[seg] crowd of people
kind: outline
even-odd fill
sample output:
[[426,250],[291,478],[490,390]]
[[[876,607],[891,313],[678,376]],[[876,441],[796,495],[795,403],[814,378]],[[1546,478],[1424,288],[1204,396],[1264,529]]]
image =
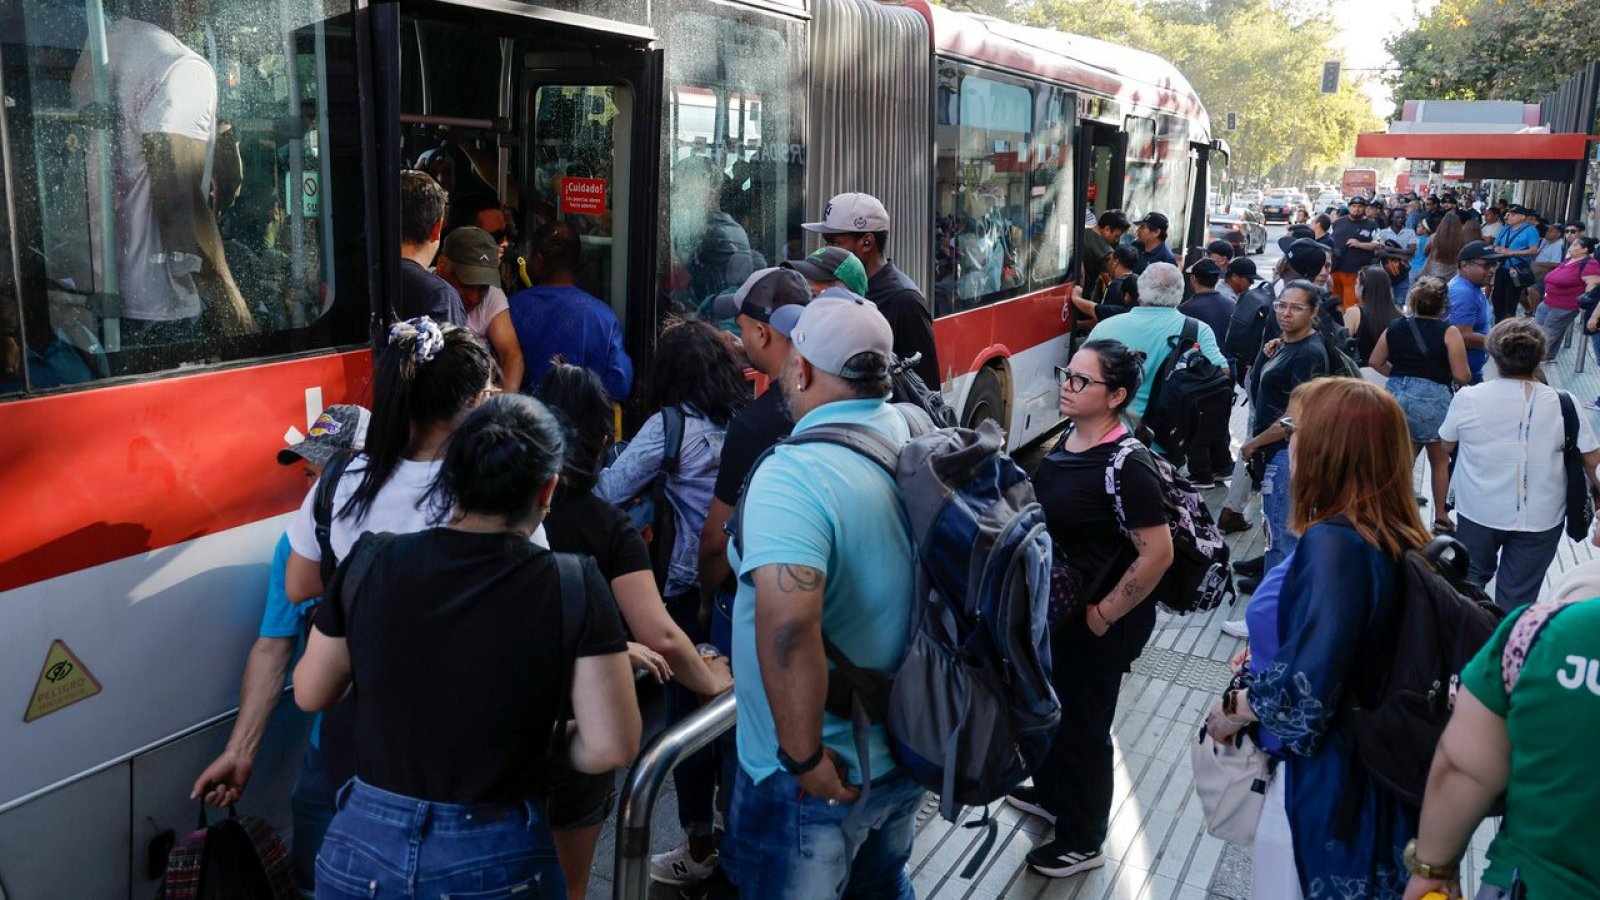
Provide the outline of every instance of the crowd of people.
[[[293,674],[295,702],[318,715],[292,794],[294,871],[301,890],[318,897],[471,895],[586,896],[597,841],[615,800],[616,772],[635,758],[658,684],[667,727],[727,690],[737,696],[738,728],[674,770],[682,843],[652,857],[651,877],[678,886],[720,875],[746,897],[914,897],[906,868],[925,791],[893,754],[883,724],[864,727],[829,710],[831,657],[892,673],[906,651],[920,558],[894,477],[850,446],[785,437],[849,425],[903,447],[916,424],[890,403],[893,361],[919,353],[939,384],[927,301],[885,255],[889,216],[868,194],[840,194],[807,229],[826,245],[810,257],[752,271],[708,307],[737,333],[700,318],[669,318],[638,386],[611,309],[575,284],[580,243],[568,224],[547,222],[531,236],[531,285],[507,293],[503,210],[482,203],[447,233],[443,190],[422,172],[404,175],[404,260],[394,319],[375,351],[371,409],[335,405],[278,462],[304,467],[309,491],[276,549],[259,639],[246,661],[238,718],[225,751],[195,779],[194,796],[223,807],[240,801],[301,637],[306,646]],[[1082,605],[1050,612],[1051,680],[1061,712],[1048,756],[1006,800],[1054,829],[1025,859],[1045,877],[1070,877],[1103,865],[1114,792],[1112,725],[1123,680],[1154,633],[1176,551],[1160,457],[1181,449],[1135,440],[1180,335],[1237,384],[1252,410],[1242,447],[1226,432],[1187,436],[1187,478],[1199,489],[1227,486],[1219,524],[1240,531],[1251,492],[1261,491],[1267,553],[1236,565],[1249,606],[1223,630],[1248,640],[1205,727],[1219,741],[1248,729],[1276,761],[1255,843],[1255,897],[1419,896],[1418,885],[1452,888],[1466,835],[1504,790],[1510,811],[1485,881],[1508,893],[1527,883],[1537,896],[1594,880],[1581,844],[1545,819],[1592,831],[1570,810],[1550,812],[1561,792],[1600,796],[1530,743],[1568,717],[1595,734],[1596,662],[1573,656],[1598,623],[1585,590],[1522,664],[1542,706],[1526,709],[1500,679],[1499,647],[1523,639],[1512,617],[1462,676],[1463,692],[1420,812],[1370,784],[1340,722],[1344,703],[1370,681],[1357,674],[1390,652],[1402,555],[1450,533],[1471,553],[1471,577],[1509,611],[1537,599],[1567,513],[1563,399],[1539,375],[1563,309],[1600,281],[1581,234],[1544,279],[1545,315],[1494,320],[1492,293],[1520,239],[1448,247],[1462,220],[1374,216],[1355,201],[1330,227],[1287,234],[1279,267],[1265,280],[1223,242],[1179,268],[1161,214],[1102,213],[1087,234],[1084,283],[1071,302],[1093,328],[1058,374],[1064,433],[1030,478],[1054,546],[1085,587]],[[1417,234],[1454,267],[1449,283],[1409,267]],[[1422,452],[1432,467],[1432,535],[1411,487],[1413,460]],[[630,441],[619,442],[613,406],[635,393],[646,415]],[[1600,441],[1582,417],[1573,442],[1595,487]],[[1527,216],[1510,209],[1496,240]],[[771,383],[756,396],[747,367]]]

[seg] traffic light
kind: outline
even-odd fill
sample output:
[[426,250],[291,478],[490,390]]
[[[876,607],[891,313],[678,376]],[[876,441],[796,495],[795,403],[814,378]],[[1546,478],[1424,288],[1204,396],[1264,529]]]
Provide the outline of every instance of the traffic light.
[[1321,92],[1325,94],[1333,94],[1338,93],[1341,64],[1338,60],[1330,60],[1325,62],[1322,77]]
[[1231,131],[1237,130],[1238,114],[1235,112],[1228,112],[1226,115],[1226,130]]

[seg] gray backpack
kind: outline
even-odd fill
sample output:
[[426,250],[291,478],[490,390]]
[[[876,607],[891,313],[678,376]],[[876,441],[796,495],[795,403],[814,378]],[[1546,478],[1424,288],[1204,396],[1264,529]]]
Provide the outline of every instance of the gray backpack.
[[[1050,679],[1051,659],[1047,625],[1052,549],[1043,514],[1026,473],[1005,454],[1003,433],[991,420],[975,430],[956,428],[926,430],[928,422],[899,404],[917,436],[901,449],[872,428],[844,425],[817,426],[787,438],[785,443],[831,442],[862,454],[895,477],[917,551],[914,606],[905,656],[894,673],[859,668],[824,634],[824,646],[832,663],[825,708],[852,722],[862,769],[864,799],[871,785],[866,740],[872,723],[885,724],[894,759],[919,784],[939,794],[941,814],[954,822],[962,806],[983,806],[999,799],[1031,775],[1048,754],[1061,713]],[[971,877],[994,841],[995,829],[986,812],[987,838],[962,877]],[[736,511],[729,532],[739,541],[743,509]]]

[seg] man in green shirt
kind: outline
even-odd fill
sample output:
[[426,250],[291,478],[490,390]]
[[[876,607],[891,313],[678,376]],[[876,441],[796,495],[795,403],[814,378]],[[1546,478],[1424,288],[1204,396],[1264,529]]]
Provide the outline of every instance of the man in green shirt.
[[[1405,898],[1420,898],[1429,890],[1444,891],[1459,881],[1458,862],[1471,835],[1498,797],[1506,796],[1505,821],[1487,851],[1489,862],[1479,900],[1524,896],[1532,898],[1600,898],[1600,782],[1593,770],[1594,749],[1600,746],[1600,562],[1591,562],[1570,572],[1552,603],[1569,603],[1546,622],[1528,648],[1527,626],[1519,630],[1518,621],[1550,612],[1546,604],[1524,607],[1507,619],[1463,672],[1454,712],[1437,751],[1430,775],[1418,837],[1405,857],[1413,876]],[[1508,691],[1503,664],[1508,640],[1527,649],[1523,667]],[[1512,893],[1519,882],[1526,894]]]

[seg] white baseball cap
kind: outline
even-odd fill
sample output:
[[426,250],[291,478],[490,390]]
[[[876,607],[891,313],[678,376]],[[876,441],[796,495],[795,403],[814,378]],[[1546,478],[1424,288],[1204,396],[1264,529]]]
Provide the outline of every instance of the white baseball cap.
[[829,373],[846,377],[862,377],[883,373],[854,372],[846,373],[847,365],[858,353],[873,352],[881,355],[885,372],[893,352],[893,333],[886,319],[874,304],[839,288],[825,292],[802,308],[789,335],[795,350],[815,367]]
[[866,193],[841,193],[833,197],[824,208],[823,221],[803,224],[804,230],[824,234],[861,233],[889,231],[890,220],[886,209],[878,199]]

